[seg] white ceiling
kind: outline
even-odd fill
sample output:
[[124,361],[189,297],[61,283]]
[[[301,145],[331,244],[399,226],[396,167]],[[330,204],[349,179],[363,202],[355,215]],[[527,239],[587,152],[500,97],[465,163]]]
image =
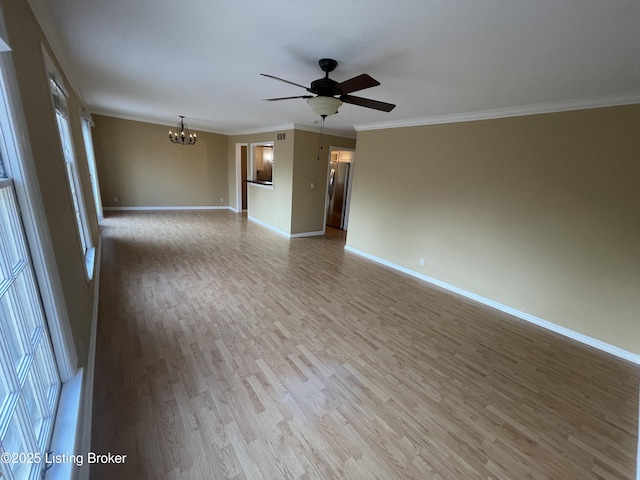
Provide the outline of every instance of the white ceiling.
[[230,134],[247,132],[294,124],[301,128],[318,128],[317,119],[303,99],[263,103],[262,98],[307,94],[303,89],[260,76],[264,72],[304,85],[324,75],[316,63],[322,57],[335,58],[340,64],[331,75],[337,82],[367,72],[382,84],[354,94],[397,104],[396,110],[386,113],[346,104],[325,122],[327,130],[355,136],[354,124],[360,128],[453,118],[481,112],[490,116],[512,112],[543,111],[584,106],[640,102],[640,1],[634,0],[186,0],[29,0],[67,74],[92,112],[174,126],[182,114],[192,128]]

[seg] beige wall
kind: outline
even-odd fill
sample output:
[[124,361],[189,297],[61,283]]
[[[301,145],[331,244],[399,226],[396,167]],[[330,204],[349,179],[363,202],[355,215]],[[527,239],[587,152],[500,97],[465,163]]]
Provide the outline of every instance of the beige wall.
[[[103,205],[107,207],[190,206],[210,207],[228,205],[227,166],[226,154],[227,136],[219,134],[197,131],[197,144],[188,146],[173,144],[168,140],[168,126],[94,115],[95,126],[93,130],[94,144]],[[116,196],[119,202],[113,201]]]
[[[307,233],[324,231],[324,214],[327,191],[327,179],[330,147],[355,148],[356,141],[353,139],[328,135],[324,135],[323,148],[319,153],[319,133],[296,130],[294,152],[295,157],[293,183],[293,204],[291,233]],[[309,187],[314,183],[314,188]]]
[[[640,329],[638,324],[640,273],[640,166],[639,105],[465,123],[359,132],[348,238],[349,246],[519,310],[636,353],[640,353]],[[105,206],[114,206],[112,196],[121,197],[117,206],[235,206],[235,142],[275,141],[274,190],[250,188],[251,216],[289,233],[320,230],[316,215],[323,200],[326,171],[315,159],[315,134],[287,131],[287,141],[277,142],[275,133],[233,137],[198,132],[200,139],[195,147],[172,146],[165,137],[168,127],[96,116],[95,141]],[[85,363],[93,302],[93,283],[86,280],[42,56],[47,44],[25,0],[0,0],[15,68],[46,215],[80,364]],[[79,125],[79,99],[71,92],[69,108],[76,155],[94,244],[98,231]],[[420,257],[427,259],[424,268],[417,265]],[[317,177],[315,191],[308,186]]]
[[[640,134],[640,105],[617,107],[463,123],[359,132],[356,154],[357,174],[354,181],[347,244],[354,248],[508,306],[635,353],[640,353],[640,294]],[[420,257],[427,259],[424,267],[418,266]]]
[[[273,189],[248,184],[248,215],[281,231],[290,234],[316,232],[322,231],[324,219],[324,205],[326,193],[326,180],[330,145],[352,148],[356,145],[354,139],[325,135],[324,155],[318,160],[319,134],[295,129],[229,137],[228,151],[229,167],[229,190],[231,194],[231,205],[236,209],[236,144],[267,142],[274,142]],[[285,140],[277,140],[277,133],[285,133]],[[315,185],[314,189],[309,188],[312,181]]]
[[[55,60],[26,0],[0,0],[8,35],[8,42],[12,50],[11,55],[15,68],[22,107],[25,115],[27,131],[22,133],[28,136],[31,147],[57,267],[80,366],[86,365],[93,306],[93,281],[86,281],[85,266],[67,181],[63,156],[44,63],[43,47],[47,49],[51,58]],[[79,113],[80,101],[69,87],[69,81],[64,80],[69,91],[68,108],[75,155],[79,170],[80,181],[87,212],[90,231],[94,246],[98,241],[98,228],[81,130]],[[63,73],[58,64],[59,73]]]
[[[333,136],[325,136],[326,158],[318,160],[318,134],[299,130],[230,136],[198,131],[198,142],[192,146],[172,145],[167,138],[168,126],[159,125],[98,115],[94,115],[95,126],[93,130],[94,143],[103,204],[108,207],[201,206],[229,206],[236,209],[236,144],[274,142],[273,188],[248,185],[248,215],[288,234],[322,231],[323,223],[328,154],[330,146],[354,147],[356,140]],[[286,140],[277,140],[277,133],[286,133]],[[316,185],[313,190],[308,187],[312,181]]]
[[[273,142],[274,146],[273,179],[273,188],[269,188],[248,184],[247,213],[250,217],[273,227],[287,234],[291,232],[291,225],[292,195],[294,130],[287,130],[234,136],[230,136],[228,141],[229,181],[229,190],[234,192],[232,196],[232,204],[236,209],[236,143],[249,144],[249,156],[252,143]],[[285,140],[277,140],[277,133],[285,133]]]

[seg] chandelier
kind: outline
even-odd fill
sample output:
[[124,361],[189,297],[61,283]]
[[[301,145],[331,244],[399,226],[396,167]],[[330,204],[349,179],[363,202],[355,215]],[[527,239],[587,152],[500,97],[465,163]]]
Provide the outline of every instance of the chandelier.
[[197,139],[195,133],[191,134],[188,127],[184,122],[184,116],[180,115],[180,119],[181,119],[177,125],[175,134],[169,129],[169,138],[172,143],[180,144],[185,145],[192,145],[196,143]]

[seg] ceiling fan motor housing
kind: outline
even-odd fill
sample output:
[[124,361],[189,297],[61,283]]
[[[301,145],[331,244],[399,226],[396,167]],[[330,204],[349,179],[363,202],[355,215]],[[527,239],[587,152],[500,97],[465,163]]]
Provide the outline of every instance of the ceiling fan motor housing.
[[336,60],[328,58],[321,58],[318,63],[321,69],[328,74],[328,73],[333,71],[337,66],[338,62]]
[[307,90],[320,96],[333,96],[342,94],[341,90],[335,87],[339,82],[329,78],[329,73],[333,71],[337,66],[338,62],[336,60],[328,58],[323,58],[318,61],[319,66],[325,73],[325,77],[313,81]]
[[335,87],[338,83],[338,82],[334,80],[327,77],[323,77],[325,78],[318,79],[312,82],[310,88],[307,90],[318,95],[323,96],[331,96],[343,94],[339,89]]

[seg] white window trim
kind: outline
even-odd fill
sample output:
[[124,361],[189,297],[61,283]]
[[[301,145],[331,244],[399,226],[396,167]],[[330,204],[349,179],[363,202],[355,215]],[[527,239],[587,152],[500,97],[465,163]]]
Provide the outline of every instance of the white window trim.
[[12,59],[8,53],[0,53],[0,63],[4,75],[0,75],[0,86],[8,94],[0,108],[0,127],[5,133],[2,147],[7,169],[14,181],[14,186],[20,207],[25,231],[30,246],[30,250],[55,354],[62,382],[70,381],[76,375],[78,359],[76,351],[53,248],[49,232],[30,146],[26,135],[16,135],[15,132],[27,132],[26,122],[22,109],[14,107],[12,100],[19,97]]
[[[247,174],[247,178],[250,185],[264,187],[262,188],[273,189],[274,187],[275,165],[275,141],[266,141],[264,142],[255,142],[249,144],[249,153],[248,151],[249,162]],[[272,180],[270,184],[258,183],[258,179],[254,178],[255,174],[255,147],[259,147],[262,146],[270,146],[273,151],[274,159],[272,162]]]
[[[31,256],[32,264],[36,277],[62,385],[53,431],[53,435],[50,447],[59,451],[74,452],[78,445],[76,441],[80,433],[79,427],[87,429],[86,418],[90,429],[90,414],[92,393],[93,381],[82,390],[84,369],[77,369],[78,360],[52,243],[49,232],[31,148],[28,138],[25,116],[20,103],[19,89],[10,50],[5,42],[6,34],[3,14],[0,8],[0,87],[7,95],[0,95],[0,128],[3,132],[0,143],[5,169],[12,179]],[[68,480],[74,476],[74,472],[63,469],[51,469],[46,476],[47,480],[53,479]],[[89,409],[84,415],[85,423],[80,417],[80,401],[84,393],[84,407]],[[83,451],[88,450],[86,436],[91,434],[89,429],[80,440]],[[95,318],[92,324],[92,338],[95,342]],[[88,468],[79,475],[84,479],[88,478]],[[97,319],[97,296],[95,311]]]
[[[24,452],[38,452],[42,454],[49,448],[55,423],[61,388],[59,370],[52,348],[40,296],[33,288],[37,288],[33,274],[33,264],[24,232],[23,223],[11,178],[2,178],[0,182],[0,187],[7,202],[2,208],[9,216],[10,227],[6,229],[3,239],[9,243],[7,263],[6,281],[2,294],[8,301],[9,322],[27,327],[29,332],[27,338],[20,339],[19,335],[7,341],[18,344],[23,356],[16,370],[12,356],[8,354],[8,344],[3,344],[3,374],[9,382],[9,394],[0,414],[4,421],[11,419],[19,431],[23,441]],[[24,393],[34,386],[40,392],[32,391],[31,401],[42,415],[39,426],[31,422],[35,419],[28,420],[28,403]],[[20,296],[19,302],[25,309],[26,318],[21,318],[20,308],[15,305],[16,293]],[[38,471],[29,466],[30,471],[29,475],[39,474],[43,466],[38,464]],[[28,319],[34,322],[30,326]]]
[[94,147],[91,132],[91,128],[95,125],[89,112],[81,108],[80,111],[80,115],[83,139],[87,155],[87,160],[91,181],[92,192],[94,199],[98,221],[99,224],[102,224],[103,216],[103,209],[97,172]]
[[[67,113],[67,117],[64,119],[69,142],[69,154],[72,160],[70,162],[65,153],[63,138],[60,138],[60,147],[65,159],[65,163],[70,164],[71,173],[72,179],[67,180],[74,185],[69,185],[69,194],[74,196],[74,191],[77,203],[77,207],[80,212],[80,225],[78,225],[78,239],[84,248],[82,252],[85,264],[85,272],[87,283],[93,279],[94,269],[95,248],[87,219],[88,218],[82,185],[81,185],[77,163],[77,159],[71,129],[71,123]],[[63,82],[62,78],[49,54],[43,44],[42,46],[42,52],[47,75],[48,78],[52,77],[56,85],[62,92],[67,99],[68,97],[68,91]],[[50,91],[50,100],[54,112],[56,124],[59,122],[58,115],[53,104],[53,96]],[[63,133],[59,132],[59,138]],[[70,167],[65,165],[65,169]]]

